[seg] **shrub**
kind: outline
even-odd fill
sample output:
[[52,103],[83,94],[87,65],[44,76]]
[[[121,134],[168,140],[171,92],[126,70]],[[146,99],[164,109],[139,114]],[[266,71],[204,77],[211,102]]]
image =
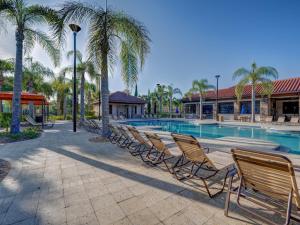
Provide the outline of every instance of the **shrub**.
[[12,115],[11,113],[0,113],[0,126],[4,128],[5,128],[6,132],[8,132],[9,128],[11,123]]

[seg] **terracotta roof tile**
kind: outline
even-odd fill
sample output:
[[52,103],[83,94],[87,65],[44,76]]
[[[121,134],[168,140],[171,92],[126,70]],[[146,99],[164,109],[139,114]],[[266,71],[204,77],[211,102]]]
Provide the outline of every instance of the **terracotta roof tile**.
[[[300,93],[300,77],[295,77],[297,78],[291,78],[283,80],[277,80],[273,82],[274,84],[274,88],[273,95],[287,94],[291,94]],[[235,86],[234,86],[227,88],[223,89],[219,89],[219,99],[232,99],[236,98],[235,93]],[[210,100],[212,100],[216,99],[216,91],[207,91],[205,99]],[[251,95],[251,85],[248,85],[244,87],[243,98],[252,96]],[[259,96],[262,90],[262,89],[261,85],[257,85],[256,92],[258,96]],[[192,101],[199,101],[199,96],[195,94],[192,98]],[[187,102],[191,101],[187,98],[183,98],[183,102]]]

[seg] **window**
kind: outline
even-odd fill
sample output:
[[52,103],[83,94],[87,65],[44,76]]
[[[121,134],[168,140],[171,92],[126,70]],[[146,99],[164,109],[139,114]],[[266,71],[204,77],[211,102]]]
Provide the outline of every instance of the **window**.
[[283,114],[299,114],[299,103],[296,101],[292,101],[294,102],[283,102]]
[[112,114],[112,105],[109,105],[109,114]]
[[185,107],[185,113],[190,114],[196,114],[196,104],[186,104]]
[[221,114],[234,114],[234,103],[232,102],[228,102],[224,103],[219,103],[218,105],[218,109],[219,107],[218,112]]
[[[243,101],[245,102],[241,102],[240,105],[240,114],[251,114],[251,101]],[[260,112],[260,101],[256,101],[255,104],[255,114],[259,114]]]
[[135,114],[137,114],[137,106],[135,106],[134,111]]

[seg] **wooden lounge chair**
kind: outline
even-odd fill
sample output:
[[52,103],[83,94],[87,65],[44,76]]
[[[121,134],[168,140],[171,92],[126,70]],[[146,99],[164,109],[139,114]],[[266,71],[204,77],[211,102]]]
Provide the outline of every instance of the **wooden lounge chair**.
[[[167,163],[168,161],[178,157],[178,160],[181,160],[182,154],[177,155],[172,152],[171,148],[166,145],[157,134],[145,132],[145,134],[148,139],[153,145],[154,147],[152,151],[150,150],[146,157],[154,165],[161,164],[159,163],[164,163],[164,164],[169,172],[172,174],[173,174],[174,168],[174,166],[170,167]],[[153,155],[153,150],[157,150],[156,151]],[[176,165],[177,163],[173,164]]]
[[299,125],[299,117],[297,116],[292,116],[290,120],[289,124],[294,125]]
[[52,128],[54,126],[54,122],[50,121],[43,124],[44,123],[37,123],[30,115],[26,115],[25,118],[25,119],[30,125],[34,127],[45,128]]
[[153,147],[153,146],[150,141],[146,140],[141,134],[135,127],[127,127],[129,131],[134,138],[138,143],[132,151],[128,151],[134,156],[139,155],[144,162],[148,163],[149,161],[145,159],[146,158],[142,155],[146,153],[147,154],[150,152]]
[[[277,213],[285,218],[285,224],[289,224],[290,220],[294,219],[300,223],[299,217],[296,217],[294,213],[292,213],[292,206],[294,205],[298,211],[300,204],[300,198],[296,181],[293,165],[287,157],[281,155],[247,150],[236,149],[232,149],[232,155],[235,162],[239,178],[239,184],[237,194],[237,205],[244,210],[260,218],[269,224],[278,224],[278,221],[275,223],[251,210],[241,204],[241,198],[242,198],[269,210]],[[230,178],[224,213],[228,217],[228,212],[230,200],[230,196],[233,190],[231,190],[232,184],[232,176]]]
[[285,122],[285,117],[283,116],[279,116],[276,122],[276,124],[281,124]]
[[122,135],[117,127],[111,124],[108,125],[110,132],[110,133],[108,137],[108,139],[109,139],[111,143],[115,144],[116,143],[120,143],[121,140],[123,135]]
[[[180,179],[190,179],[194,177],[199,178],[203,183],[210,198],[211,198],[223,192],[229,172],[233,170],[233,161],[228,153],[220,152],[205,153],[204,149],[197,140],[193,136],[189,136],[178,134],[173,133],[172,136],[178,146],[182,152],[185,160],[191,164],[189,175]],[[217,175],[221,170],[225,172],[223,185],[219,191],[213,194],[210,192],[207,180]],[[205,170],[210,175],[204,175],[198,174],[200,169]],[[174,171],[175,176],[177,172]]]

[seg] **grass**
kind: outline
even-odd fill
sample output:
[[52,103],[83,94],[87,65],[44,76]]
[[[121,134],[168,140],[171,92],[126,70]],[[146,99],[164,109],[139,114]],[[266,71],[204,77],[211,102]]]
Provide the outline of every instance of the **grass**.
[[30,128],[26,128],[21,132],[17,134],[12,134],[8,132],[0,132],[0,143],[9,143],[14,142],[27,140],[36,138],[40,136],[41,132],[42,131],[36,128],[28,127]]

